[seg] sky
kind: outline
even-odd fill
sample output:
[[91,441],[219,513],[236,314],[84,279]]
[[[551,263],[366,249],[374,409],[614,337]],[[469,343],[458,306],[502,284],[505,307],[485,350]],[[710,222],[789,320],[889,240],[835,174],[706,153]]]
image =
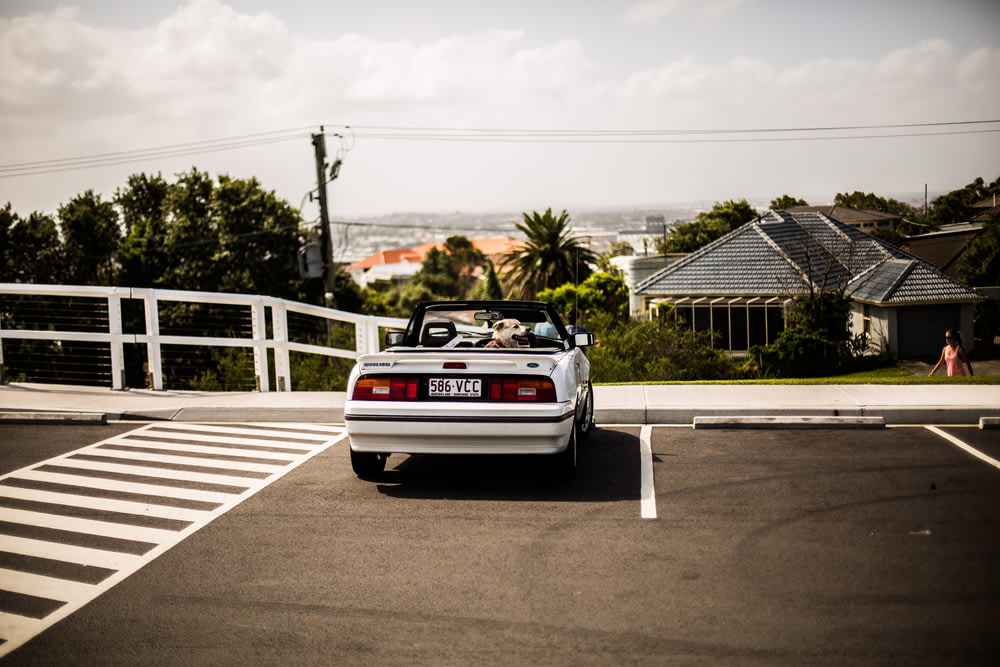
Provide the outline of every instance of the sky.
[[0,201],[24,217],[33,211],[51,212],[88,189],[108,199],[135,173],[162,174],[168,181],[191,169],[256,180],[315,220],[317,177],[311,135],[323,129],[330,161],[342,159],[338,177],[328,185],[331,220],[356,220],[403,212],[506,212],[667,208],[679,204],[709,208],[714,202],[743,199],[765,203],[783,193],[825,205],[839,192],[863,191],[889,196],[941,194],[975,180],[1000,178],[1000,2],[993,0],[506,0],[497,3],[466,0],[325,0],[198,0],[90,1],[0,0]]

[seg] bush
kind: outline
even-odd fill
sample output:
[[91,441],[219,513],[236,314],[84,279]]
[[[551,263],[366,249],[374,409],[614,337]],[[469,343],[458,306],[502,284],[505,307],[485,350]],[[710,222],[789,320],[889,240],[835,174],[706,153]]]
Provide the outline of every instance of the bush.
[[588,352],[591,363],[591,376],[594,382],[642,382],[734,379],[739,376],[738,367],[723,351],[711,348],[711,335],[680,327],[671,320],[655,318],[645,321],[621,319],[612,314],[605,313],[593,316],[587,323],[599,342],[599,346],[590,348]]

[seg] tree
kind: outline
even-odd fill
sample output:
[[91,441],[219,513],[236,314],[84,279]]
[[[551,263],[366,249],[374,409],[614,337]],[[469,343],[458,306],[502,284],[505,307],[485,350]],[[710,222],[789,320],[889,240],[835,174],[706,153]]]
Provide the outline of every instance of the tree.
[[189,172],[179,174],[176,182],[170,187],[164,202],[164,213],[166,220],[166,235],[164,239],[164,246],[167,252],[165,269],[161,279],[161,286],[173,289],[215,291],[220,273],[213,259],[219,241],[217,231],[211,213],[213,183],[208,174],[192,168]]
[[219,291],[264,294],[287,298],[296,298],[301,280],[298,273],[297,254],[300,243],[298,231],[301,219],[297,211],[273,193],[263,190],[256,179],[237,179],[221,174],[211,196],[211,213],[219,241],[211,260],[215,265],[227,269],[220,273],[215,289]]
[[507,254],[500,264],[510,269],[508,290],[511,298],[532,299],[543,290],[557,287],[568,282],[576,284],[588,277],[597,258],[593,251],[582,242],[581,238],[573,234],[569,224],[569,215],[565,210],[556,217],[550,208],[541,214],[535,212],[523,214],[523,221],[515,225],[527,238],[524,246]]
[[757,211],[745,199],[738,201],[727,201],[723,203],[716,203],[710,211],[700,213],[693,222],[676,226],[673,231],[666,239],[657,242],[657,251],[661,253],[690,253],[714,241],[744,224],[758,217]]
[[64,280],[76,284],[99,285],[114,285],[117,277],[116,259],[122,239],[122,232],[118,222],[118,215],[112,203],[104,201],[90,189],[59,208],[58,214],[63,241],[65,264]]
[[150,176],[141,173],[129,176],[127,187],[116,190],[114,202],[118,206],[125,229],[125,237],[119,255],[121,283],[134,287],[156,287],[161,286],[169,265],[166,237],[167,229],[164,205],[171,186],[160,176]]
[[[975,237],[962,257],[958,267],[959,274],[967,284],[977,287],[985,287],[996,286],[1000,280],[1000,214],[995,214],[984,222],[982,231]],[[978,302],[974,308],[976,337],[984,341],[993,341],[1000,333],[1000,304],[994,299]]]
[[771,201],[769,206],[771,210],[787,210],[787,209],[799,206],[808,206],[808,202],[803,199],[795,198],[786,194],[784,194],[779,197]]
[[602,313],[609,314],[616,318],[627,318],[629,302],[628,289],[623,278],[619,275],[605,272],[592,273],[588,279],[579,285],[566,283],[557,288],[547,289],[538,293],[537,298],[542,301],[552,303],[560,312],[565,313],[574,308],[580,311],[584,320]]
[[989,184],[985,184],[980,176],[969,184],[959,189],[952,191],[933,200],[928,213],[930,221],[937,225],[968,221],[973,215],[972,205],[979,201],[1000,193],[1000,178]]
[[836,193],[834,200],[834,205],[861,210],[866,210],[894,214],[911,220],[920,217],[917,209],[910,205],[891,198],[884,198],[873,193],[865,193],[856,191],[852,193]]
[[0,212],[0,282],[13,282],[47,284],[57,283],[64,274],[62,267],[62,247],[56,222],[51,216],[36,211],[26,219],[19,218],[8,203]]
[[487,259],[485,263],[484,271],[482,276],[469,294],[469,299],[474,300],[502,300],[504,297],[502,287],[492,262]]

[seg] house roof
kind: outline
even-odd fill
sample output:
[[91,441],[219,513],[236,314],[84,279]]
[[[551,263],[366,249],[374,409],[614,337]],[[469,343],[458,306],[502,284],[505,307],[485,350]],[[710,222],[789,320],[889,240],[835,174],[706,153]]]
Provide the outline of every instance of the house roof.
[[[472,246],[488,257],[506,254],[523,246],[523,242],[511,237],[488,237],[482,238],[469,239]],[[444,242],[428,242],[412,248],[415,253],[418,253],[423,259],[432,247],[439,250],[443,250],[445,246]]]
[[820,213],[849,225],[853,225],[863,222],[889,223],[902,220],[901,215],[871,210],[854,209],[848,207],[833,205],[826,206],[804,206],[790,207],[787,211],[793,213]]
[[[412,248],[401,248],[379,251],[349,266],[349,270],[368,269],[373,267],[387,264],[414,263],[421,263],[432,248],[440,250],[444,248],[444,242],[428,242]],[[511,237],[498,237],[494,238],[479,238],[469,240],[473,246],[491,259],[521,247],[523,242]]]
[[390,264],[399,264],[405,262],[418,263],[422,261],[424,256],[409,248],[394,249],[378,251],[361,260],[350,265],[348,270],[365,269],[369,269],[375,266]]
[[773,211],[755,221],[746,224],[670,266],[654,274],[637,286],[635,294],[647,296],[767,296],[801,294],[810,289],[832,290],[841,288],[854,299],[879,304],[906,304],[973,301],[981,298],[974,290],[942,274],[930,264],[892,245],[821,213]]

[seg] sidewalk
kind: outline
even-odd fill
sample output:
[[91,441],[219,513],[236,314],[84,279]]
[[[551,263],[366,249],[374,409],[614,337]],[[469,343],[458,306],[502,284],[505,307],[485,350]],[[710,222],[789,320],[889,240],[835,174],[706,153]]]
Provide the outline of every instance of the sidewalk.
[[[829,424],[864,418],[881,418],[885,424],[980,424],[980,419],[1000,420],[1000,385],[632,385],[595,387],[595,416],[597,424],[694,424],[696,418],[780,418],[795,422],[795,418],[823,418]],[[238,421],[343,423],[345,392],[216,392],[136,390],[114,391],[107,388],[21,383],[0,385],[0,423],[16,421],[101,422],[112,420]]]

